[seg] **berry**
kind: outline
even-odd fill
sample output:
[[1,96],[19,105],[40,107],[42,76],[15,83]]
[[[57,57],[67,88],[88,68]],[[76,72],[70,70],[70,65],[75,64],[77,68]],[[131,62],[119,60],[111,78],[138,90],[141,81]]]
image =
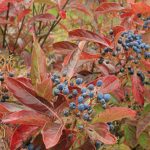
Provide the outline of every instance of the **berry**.
[[105,109],[106,107],[106,103],[104,104],[102,104],[102,108]]
[[9,99],[9,96],[8,95],[4,95],[3,94],[2,99],[6,99],[4,100]]
[[65,115],[63,116],[67,116],[65,117],[69,116],[69,110],[64,110],[63,114]]
[[90,107],[86,102],[84,105],[85,111],[87,108],[87,111]]
[[87,89],[86,88],[82,88],[81,91],[81,93],[86,93]]
[[78,95],[78,92],[75,88],[72,93],[75,97],[76,96]]
[[10,71],[9,76],[10,77],[14,77],[14,73],[11,73]]
[[113,124],[110,124],[109,126],[109,130],[112,131],[114,128]]
[[98,80],[96,84],[99,88],[103,83],[102,80]]
[[64,90],[62,89],[66,86],[62,83],[61,83],[57,85],[57,89],[62,90]]
[[62,94],[68,95],[69,93],[69,89],[68,88],[64,88],[62,92],[64,93]]
[[90,91],[88,95],[89,95],[90,98],[93,98],[94,97],[94,93]]
[[124,68],[122,68],[121,67],[120,72],[124,72]]
[[7,100],[2,98],[0,101],[3,102],[7,102],[5,101]]
[[66,77],[67,73],[67,71],[63,71],[62,76],[65,77]]
[[103,56],[102,58],[101,56],[100,59],[98,61],[99,64],[102,64],[104,60]]
[[71,95],[70,93],[68,96],[69,99],[72,99],[73,97],[72,93]]
[[106,99],[101,99],[100,102],[103,106],[106,102],[105,101],[105,100]]
[[110,94],[104,94],[104,98],[107,103],[110,99],[111,97],[111,95]]
[[78,126],[79,130],[83,130],[84,126],[82,125],[80,125]]
[[28,150],[34,150],[34,146],[31,142],[27,147]]
[[57,84],[61,83],[60,82],[60,79],[56,78],[55,80],[54,78],[54,82]]
[[79,104],[78,107],[79,112],[80,111],[84,111],[85,107],[84,104]]
[[98,93],[97,98],[99,100],[101,100],[103,98],[103,94],[102,93]]
[[2,76],[0,76],[0,81],[3,82],[4,81],[4,77]]
[[87,93],[82,93],[82,95],[85,99],[87,97]]
[[87,88],[90,90],[94,90],[94,85],[93,84],[89,84]]
[[70,109],[75,109],[76,108],[76,104],[73,102],[72,101],[69,105]]
[[134,71],[132,67],[129,71],[129,74],[132,75],[134,74]]
[[71,140],[73,138],[73,134],[71,133],[69,134],[68,135],[68,140]]
[[89,116],[86,112],[84,115],[83,113],[83,119],[87,121],[89,120]]
[[100,141],[96,141],[95,144],[96,149],[99,149],[101,146],[101,142]]
[[118,39],[118,43],[121,44],[122,44],[122,39]]
[[54,95],[57,96],[60,92],[60,90],[58,89],[54,89]]
[[78,99],[78,103],[82,103],[84,99],[84,97],[83,96],[79,96]]
[[82,78],[77,78],[76,81],[77,86],[78,85],[82,84],[83,80]]
[[113,32],[113,30],[110,30],[109,34],[111,35],[115,34]]

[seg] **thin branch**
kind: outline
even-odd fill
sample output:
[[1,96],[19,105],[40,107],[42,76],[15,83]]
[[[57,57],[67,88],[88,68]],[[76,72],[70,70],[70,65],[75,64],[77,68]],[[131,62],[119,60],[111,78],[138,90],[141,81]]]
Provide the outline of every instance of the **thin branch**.
[[14,46],[13,50],[15,50],[17,43],[18,40],[20,35],[23,28],[23,23],[24,25],[25,16],[22,21],[21,26],[18,33]]
[[[41,46],[42,48],[44,44],[48,37],[50,33],[56,26],[61,20],[60,15],[59,17],[59,13],[56,18],[57,20],[53,22],[53,23],[50,28],[48,32],[44,38],[44,39],[41,44]],[[64,9],[65,8],[69,1],[70,0],[67,0],[63,7],[61,8]],[[38,40],[41,41],[41,39]]]
[[[8,24],[6,24],[4,29],[3,40],[3,48],[7,48],[5,46],[6,39],[6,35],[7,29]],[[9,16],[10,3],[8,3],[8,9],[6,15],[6,20],[8,20]]]

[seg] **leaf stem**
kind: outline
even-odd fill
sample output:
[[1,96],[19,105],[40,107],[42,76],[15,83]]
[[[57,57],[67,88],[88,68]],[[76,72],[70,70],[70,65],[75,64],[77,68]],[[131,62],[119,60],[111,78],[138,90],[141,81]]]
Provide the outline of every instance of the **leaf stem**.
[[[41,44],[41,46],[42,48],[44,44],[48,37],[50,33],[57,25],[61,20],[60,15],[59,17],[59,13],[56,18],[56,21],[53,22],[51,26],[43,40]],[[63,7],[62,6],[62,10],[65,8],[69,1],[70,0],[67,0]],[[39,39],[39,43],[41,40],[42,39]]]
[[[6,23],[4,30],[3,39],[3,48],[6,48],[5,41],[6,43],[6,36],[7,28],[8,24]],[[8,9],[6,15],[6,20],[8,20],[9,16],[10,3],[8,3],[8,7],[7,5]]]

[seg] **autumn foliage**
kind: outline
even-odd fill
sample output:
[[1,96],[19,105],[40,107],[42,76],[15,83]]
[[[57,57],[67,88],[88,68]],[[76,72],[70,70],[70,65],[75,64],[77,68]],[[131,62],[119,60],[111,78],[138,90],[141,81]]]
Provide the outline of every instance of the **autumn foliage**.
[[150,134],[150,47],[150,5],[149,0],[128,0],[124,1],[120,0],[112,1],[114,0],[57,0],[2,0],[0,3],[0,123],[0,149],[9,150],[21,150],[25,149],[30,150],[115,150],[149,150]]

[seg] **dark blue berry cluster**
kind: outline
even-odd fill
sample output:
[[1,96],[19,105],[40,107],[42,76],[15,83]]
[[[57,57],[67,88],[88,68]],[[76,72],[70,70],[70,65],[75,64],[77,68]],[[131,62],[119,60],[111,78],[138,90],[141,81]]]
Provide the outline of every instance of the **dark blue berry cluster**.
[[141,53],[149,50],[150,48],[150,46],[142,41],[142,39],[141,35],[137,34],[135,34],[131,31],[126,31],[128,32],[124,32],[120,35],[122,36],[118,39],[118,43],[121,44],[124,49],[125,50],[127,51],[131,49],[135,52],[137,53]]
[[144,19],[143,29],[150,29],[150,17],[146,17],[148,18]]
[[[97,102],[102,104],[100,105],[104,108],[106,108],[106,104],[110,99],[111,98],[110,94],[104,93],[106,94],[99,92],[99,88],[101,87],[103,83],[102,80],[98,80],[96,83],[96,87],[94,84],[89,84],[85,86],[85,83],[84,83],[82,78],[77,78],[74,80],[69,82],[66,80],[62,82],[60,81],[61,77],[56,74],[55,73],[52,77],[52,80],[56,85],[54,89],[54,96],[61,94],[65,95],[69,100],[70,98],[69,107],[69,108],[64,110],[63,113],[66,117],[73,113],[74,114],[79,117],[86,121],[91,121],[92,105],[93,100],[96,100],[93,102],[97,103]],[[76,87],[77,88],[72,88],[72,87]]]

